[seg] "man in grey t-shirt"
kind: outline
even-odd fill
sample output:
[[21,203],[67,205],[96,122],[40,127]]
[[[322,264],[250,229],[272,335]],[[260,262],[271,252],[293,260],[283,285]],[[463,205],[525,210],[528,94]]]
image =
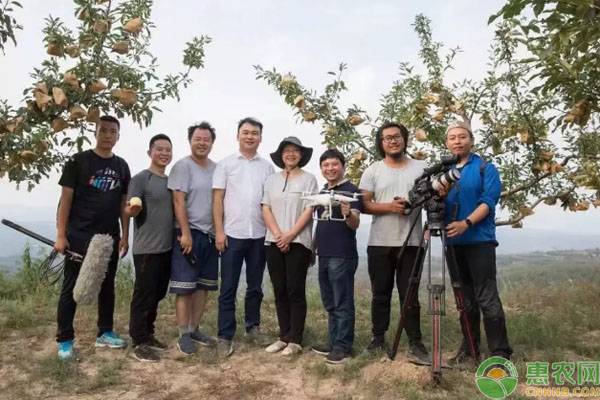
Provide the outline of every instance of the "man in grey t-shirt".
[[158,351],[166,349],[165,345],[154,337],[154,326],[159,302],[165,297],[170,280],[173,214],[171,194],[167,187],[167,176],[164,169],[172,160],[172,145],[169,137],[163,134],[157,134],[150,139],[148,154],[151,160],[150,166],[133,177],[128,188],[128,204],[125,210],[127,217],[134,217],[134,229],[133,252],[135,271],[135,281],[130,310],[130,324],[129,329],[133,344],[135,358],[141,361],[159,361]]
[[[371,310],[373,338],[367,350],[383,349],[385,345],[384,335],[389,327],[392,291],[396,281],[402,304],[408,287],[411,270],[418,253],[419,238],[422,232],[421,215],[404,215],[406,199],[415,179],[422,174],[426,163],[406,157],[405,151],[408,138],[408,130],[402,125],[394,123],[386,123],[378,129],[376,137],[377,150],[384,159],[373,164],[363,173],[359,187],[363,194],[364,212],[373,215],[368,245],[368,267],[372,288],[372,299]],[[412,361],[419,364],[428,364],[430,358],[421,338],[419,302],[417,298],[410,308],[410,315],[406,316],[406,329],[409,340],[408,358]],[[415,229],[408,241],[407,247],[399,264],[397,258],[401,248],[409,232],[410,224],[418,218]]]
[[168,187],[173,193],[173,201],[176,220],[176,236],[173,242],[173,252],[170,291],[176,294],[176,317],[180,335],[177,345],[179,350],[187,356],[197,352],[197,343],[206,346],[216,345],[216,339],[200,331],[199,327],[210,291],[216,291],[218,286],[218,254],[214,245],[214,231],[212,219],[212,179],[216,164],[208,158],[216,136],[215,129],[206,121],[188,128],[188,138],[191,154],[179,160],[172,169],[169,178]]

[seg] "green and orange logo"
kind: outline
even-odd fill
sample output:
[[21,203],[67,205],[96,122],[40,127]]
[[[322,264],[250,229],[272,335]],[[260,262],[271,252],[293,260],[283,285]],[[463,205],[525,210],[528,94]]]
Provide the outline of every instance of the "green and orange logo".
[[516,389],[518,381],[518,373],[513,363],[502,357],[494,356],[487,359],[481,363],[476,372],[476,385],[483,395],[493,400],[500,400],[504,399],[513,393]]

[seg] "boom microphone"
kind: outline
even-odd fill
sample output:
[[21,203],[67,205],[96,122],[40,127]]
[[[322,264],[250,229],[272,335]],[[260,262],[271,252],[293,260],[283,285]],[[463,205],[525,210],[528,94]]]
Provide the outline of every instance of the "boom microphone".
[[76,303],[89,305],[97,302],[101,287],[106,275],[106,272],[113,252],[114,240],[110,234],[96,234],[91,239],[81,266],[79,274],[73,290],[73,297]]

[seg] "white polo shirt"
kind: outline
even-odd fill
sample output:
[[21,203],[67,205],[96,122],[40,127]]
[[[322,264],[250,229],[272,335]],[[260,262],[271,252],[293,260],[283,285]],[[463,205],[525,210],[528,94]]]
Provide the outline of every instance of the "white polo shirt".
[[262,215],[261,201],[263,196],[263,187],[267,177],[275,172],[272,164],[257,154],[252,159],[248,159],[238,152],[227,157],[218,163],[213,176],[213,189],[225,189],[224,204],[224,230],[226,235],[238,239],[255,239],[265,237],[266,229]]

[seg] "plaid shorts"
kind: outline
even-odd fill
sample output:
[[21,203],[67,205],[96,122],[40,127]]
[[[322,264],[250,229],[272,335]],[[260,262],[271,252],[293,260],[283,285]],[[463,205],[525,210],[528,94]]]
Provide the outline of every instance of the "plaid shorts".
[[170,293],[181,294],[188,294],[200,290],[216,291],[218,288],[218,253],[214,244],[213,238],[209,235],[201,231],[192,229],[192,251],[195,261],[192,265],[189,260],[191,257],[182,253],[180,245],[177,238],[182,233],[177,229],[174,236],[170,285]]

